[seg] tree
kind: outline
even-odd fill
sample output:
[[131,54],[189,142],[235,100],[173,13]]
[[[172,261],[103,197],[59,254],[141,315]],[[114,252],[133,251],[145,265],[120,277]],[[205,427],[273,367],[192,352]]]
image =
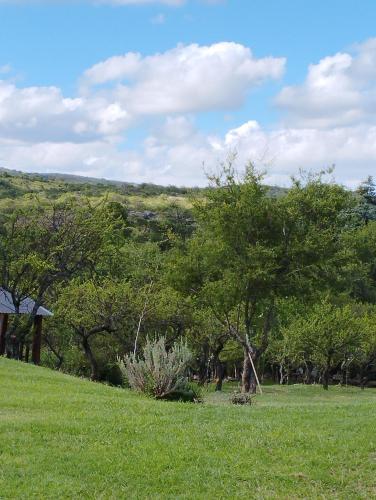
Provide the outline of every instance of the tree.
[[[59,283],[66,282],[79,275],[93,271],[100,256],[105,250],[105,241],[115,237],[116,232],[113,227],[114,220],[109,213],[102,205],[93,207],[88,204],[80,205],[71,200],[62,203],[46,205],[36,202],[25,208],[18,208],[10,214],[2,214],[0,221],[0,285],[11,293],[16,312],[16,317],[8,336],[17,340],[17,346],[12,346],[17,358],[23,358],[19,349],[31,328],[37,310]],[[21,320],[17,313],[21,302],[26,296],[32,296],[35,301],[35,306],[25,327],[20,331]]]
[[242,381],[243,391],[255,390],[255,382],[250,357],[255,363],[265,351],[278,314],[276,298],[292,295],[312,296],[319,289],[331,287],[337,283],[338,271],[344,260],[339,236],[338,216],[351,202],[350,194],[337,185],[324,183],[321,177],[309,177],[306,182],[296,181],[287,195],[278,199],[270,196],[267,187],[262,184],[262,176],[249,164],[243,178],[238,179],[231,165],[220,176],[213,179],[214,183],[206,198],[197,201],[194,208],[198,226],[197,232],[182,251],[176,253],[175,262],[171,272],[171,278],[175,286],[193,296],[210,310],[230,336],[242,346],[244,355]]
[[346,271],[346,277],[350,294],[353,298],[365,302],[376,304],[376,221],[371,221],[367,224],[353,229],[344,234],[342,238],[344,246],[353,254],[352,260]]
[[108,340],[118,330],[122,327],[122,322],[129,314],[129,299],[131,295],[129,285],[124,282],[117,282],[110,280],[104,280],[100,282],[93,280],[88,280],[80,283],[72,282],[62,291],[56,306],[56,312],[57,320],[65,323],[67,327],[71,329],[90,366],[90,378],[95,381],[100,379],[100,369],[96,355],[93,349],[93,343],[98,336],[105,336]]
[[352,364],[359,370],[360,385],[363,390],[368,380],[368,372],[374,370],[376,366],[376,309],[374,305],[360,305],[357,312],[359,318],[362,323],[362,327],[363,335],[361,336],[361,340],[354,353],[352,360]]
[[350,227],[357,227],[366,225],[371,221],[376,221],[376,186],[373,179],[370,175],[365,181],[360,184],[355,193],[356,204],[348,210],[344,211],[343,216],[343,225]]
[[308,360],[320,370],[323,388],[328,389],[331,371],[337,367],[343,362],[355,355],[356,351],[361,347],[364,336],[364,327],[362,315],[356,314],[356,304],[349,304],[338,306],[325,299],[314,305],[310,311],[303,316],[299,317],[289,325],[284,333],[284,344],[290,349],[289,359],[298,361]]

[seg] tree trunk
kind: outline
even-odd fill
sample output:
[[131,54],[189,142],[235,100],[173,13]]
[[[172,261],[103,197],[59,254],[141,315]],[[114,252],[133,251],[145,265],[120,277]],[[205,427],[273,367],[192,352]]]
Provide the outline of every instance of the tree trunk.
[[324,371],[323,378],[323,386],[324,390],[328,390],[329,384],[329,379],[331,362],[332,354],[330,351],[327,357],[327,363]]
[[93,381],[98,381],[99,379],[99,371],[98,364],[93,354],[89,341],[88,337],[83,337],[82,342],[83,349],[86,357],[90,364],[91,371],[90,378]]
[[23,339],[22,339],[19,344],[19,360],[22,361],[23,361],[24,357],[24,351],[25,345]]
[[6,338],[8,323],[8,314],[2,314],[1,316],[0,337],[0,356],[4,356],[6,349]]
[[365,371],[363,367],[362,367],[360,371],[360,386],[362,390],[364,390],[366,386],[368,381],[368,377],[365,375]]
[[42,340],[42,329],[43,317],[41,316],[35,316],[34,321],[34,332],[32,344],[32,361],[34,364],[39,365],[40,363],[41,346]]
[[209,351],[209,347],[205,343],[202,350],[200,354],[199,361],[199,385],[203,385],[207,382],[208,378],[208,373]]
[[[244,348],[243,370],[242,377],[242,392],[247,393],[256,393],[256,382],[255,375],[252,368],[252,365],[249,358],[249,350],[246,348]],[[253,360],[255,363],[255,358],[253,355]]]
[[216,376],[217,374],[215,391],[221,391],[222,389],[223,382],[225,371],[223,363],[220,363],[222,362],[218,360],[217,365],[217,371]]
[[25,362],[28,363],[29,363],[30,347],[30,345],[28,344],[26,344],[25,355]]
[[306,384],[310,384],[311,382],[311,369],[312,367],[310,363],[306,362],[304,362],[304,376],[303,383]]

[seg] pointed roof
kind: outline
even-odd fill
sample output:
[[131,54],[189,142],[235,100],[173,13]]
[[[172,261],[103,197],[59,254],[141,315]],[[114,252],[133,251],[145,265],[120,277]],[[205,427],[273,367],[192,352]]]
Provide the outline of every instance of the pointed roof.
[[[7,314],[15,314],[16,312],[12,297],[10,293],[4,289],[0,287],[0,313]],[[35,305],[35,301],[27,296],[26,298],[21,301],[19,309],[19,314],[31,314]],[[37,316],[52,316],[53,314],[48,310],[41,306],[37,310]]]

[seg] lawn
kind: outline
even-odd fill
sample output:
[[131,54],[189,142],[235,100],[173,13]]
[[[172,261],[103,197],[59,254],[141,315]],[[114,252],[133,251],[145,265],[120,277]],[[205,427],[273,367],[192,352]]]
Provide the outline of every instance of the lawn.
[[121,389],[93,383],[48,370],[0,358],[0,498],[154,498],[326,498],[376,498],[376,391],[333,387],[326,393],[319,387],[292,386],[288,387],[268,386],[252,407],[236,407],[228,404],[228,394],[207,393],[206,402],[200,405],[154,401]]

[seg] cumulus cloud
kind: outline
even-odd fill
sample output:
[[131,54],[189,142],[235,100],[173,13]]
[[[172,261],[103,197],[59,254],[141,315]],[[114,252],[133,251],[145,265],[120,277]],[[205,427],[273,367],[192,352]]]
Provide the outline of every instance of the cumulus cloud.
[[[219,162],[225,161],[230,153],[237,152],[237,165],[241,168],[250,160],[259,168],[267,171],[266,181],[271,184],[288,185],[292,174],[297,174],[300,168],[316,170],[336,164],[336,175],[339,181],[350,187],[355,187],[374,170],[376,162],[376,126],[361,125],[352,127],[341,127],[330,129],[278,128],[269,131],[264,129],[255,121],[250,121],[230,130],[222,136],[203,134],[196,130],[190,121],[182,118],[170,118],[162,128],[145,141],[143,151],[139,153],[139,163],[152,170],[151,164],[157,168],[159,179],[166,183],[194,184],[198,183],[202,185],[206,183],[205,170],[209,173],[216,170]],[[181,137],[175,132],[177,128],[183,131]]]
[[276,79],[282,76],[285,65],[285,59],[272,57],[258,58],[254,57],[250,49],[242,45],[229,42],[223,42],[207,46],[201,46],[194,44],[186,46],[182,45],[161,54],[143,57],[137,53],[128,53],[122,56],[112,57],[91,67],[85,72],[82,83],[84,88],[111,82],[118,82],[115,92],[116,99],[129,109],[131,113],[138,115],[194,112],[223,109],[231,109],[241,106],[251,88],[269,79]]
[[[146,115],[164,115],[170,113],[197,112],[237,107],[245,97],[249,89],[266,79],[281,76],[285,60],[272,58],[255,58],[249,49],[241,45],[232,43],[220,43],[202,47],[197,45],[181,46],[161,54],[143,57],[139,54],[130,53],[101,62],[86,71],[82,79],[89,87],[78,96],[66,97],[58,87],[19,87],[10,82],[0,79],[0,137],[17,140],[37,142],[87,142],[124,134],[127,128]],[[100,86],[107,83],[105,90]]]
[[371,39],[366,42],[355,47],[353,53],[340,53],[324,58],[317,64],[310,65],[306,79],[302,85],[290,86],[284,88],[277,97],[276,103],[288,113],[288,123],[298,126],[320,128],[351,125],[368,121],[373,121],[376,108],[376,39]]
[[[206,183],[204,168],[210,172],[233,151],[237,151],[239,167],[250,160],[268,171],[267,182],[287,185],[291,175],[301,167],[317,169],[336,163],[338,180],[353,187],[372,172],[376,163],[376,121],[375,116],[376,72],[376,38],[354,47],[352,51],[329,56],[308,68],[306,79],[302,84],[283,88],[277,97],[277,103],[285,112],[282,122],[266,129],[255,120],[250,120],[221,134],[204,133],[197,127],[196,116],[204,111],[234,109],[243,103],[250,89],[266,80],[279,78],[283,72],[286,60],[278,58],[255,58],[250,49],[239,44],[223,42],[208,46],[182,45],[166,52],[145,57],[136,53],[129,53],[102,61],[86,71],[81,80],[81,93],[68,97],[57,87],[19,87],[7,81],[0,81],[0,164],[4,166],[32,171],[57,171],[137,182],[146,181],[167,184],[193,185]],[[125,142],[127,131],[134,126],[144,127],[144,138],[140,144],[132,147]]]
[[317,170],[334,164],[338,167],[336,174],[339,180],[352,188],[372,172],[376,163],[376,126],[360,125],[349,127],[337,127],[330,129],[298,128],[281,128],[269,131],[264,130],[255,122],[249,122],[228,132],[224,140],[224,145],[239,152],[239,163],[244,164],[249,158],[261,167],[265,166],[269,174],[269,181],[286,184],[292,174],[296,173],[300,168]]
[[207,184],[206,173],[215,172],[219,162],[225,161],[230,152],[238,151],[237,164],[240,168],[251,159],[259,168],[267,170],[266,182],[279,185],[288,185],[292,174],[296,174],[300,168],[317,170],[333,164],[337,165],[336,178],[350,187],[355,187],[373,170],[376,162],[376,126],[361,126],[319,130],[302,128],[265,130],[256,121],[250,121],[230,130],[222,136],[206,134],[199,131],[190,117],[175,116],[166,118],[166,122],[146,138],[138,149],[120,147],[118,142],[104,139],[81,143],[63,142],[58,143],[48,142],[35,143],[11,140],[0,140],[0,158],[2,166],[42,172],[71,172],[77,174],[136,182],[150,182],[183,185],[203,185]]
[[55,87],[34,87],[18,88],[14,84],[0,80],[0,136],[6,138],[12,138],[31,141],[65,141],[80,142],[94,139],[104,135],[114,135],[123,130],[128,122],[129,116],[126,110],[118,103],[103,98],[99,96],[94,96],[89,99],[80,97],[70,98],[64,97],[60,89]]

